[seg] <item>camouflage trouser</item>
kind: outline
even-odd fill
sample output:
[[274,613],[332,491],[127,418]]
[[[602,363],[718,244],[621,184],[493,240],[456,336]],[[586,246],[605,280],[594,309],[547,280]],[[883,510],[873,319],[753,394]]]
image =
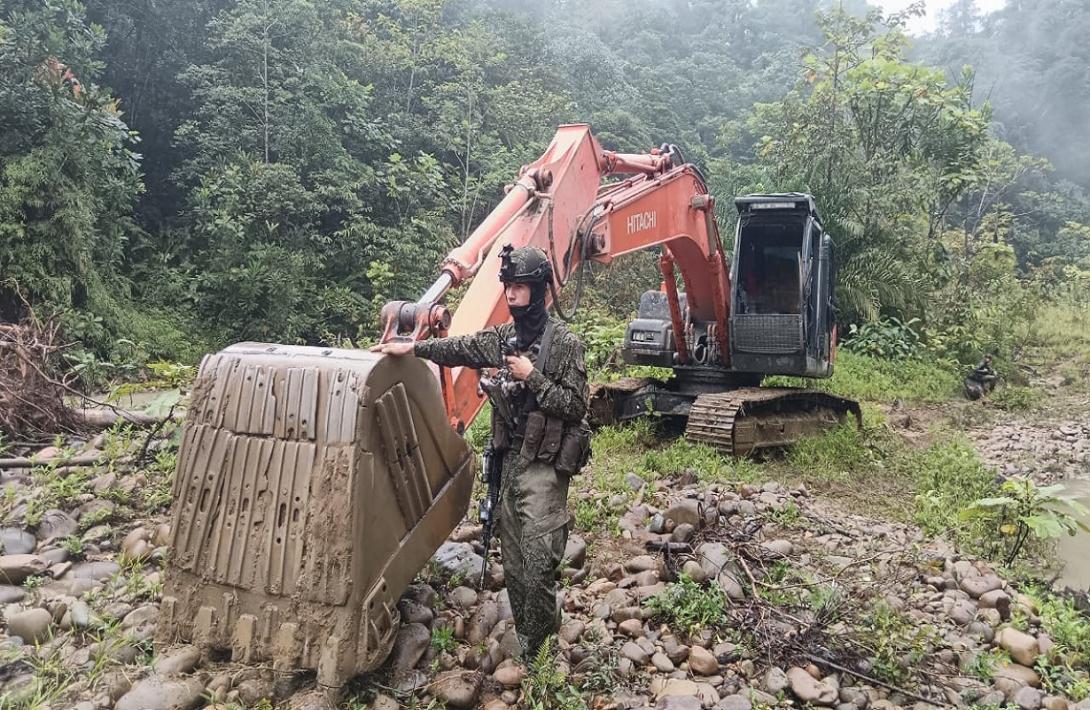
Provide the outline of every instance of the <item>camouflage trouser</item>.
[[518,635],[526,660],[531,660],[547,637],[557,631],[560,619],[556,601],[556,573],[561,562],[567,539],[569,518],[566,501],[570,477],[557,473],[551,465],[535,462],[527,466],[506,466],[499,522],[504,574]]

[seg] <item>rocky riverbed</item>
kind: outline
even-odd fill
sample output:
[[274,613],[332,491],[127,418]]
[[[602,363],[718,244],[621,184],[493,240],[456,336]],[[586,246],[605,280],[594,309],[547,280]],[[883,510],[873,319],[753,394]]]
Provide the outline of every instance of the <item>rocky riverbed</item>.
[[[1041,659],[1055,658],[1056,645],[1045,629],[1037,601],[981,560],[964,557],[940,540],[927,539],[914,527],[851,514],[797,486],[728,482],[701,483],[689,472],[675,472],[651,482],[632,475],[633,502],[622,505],[616,527],[571,536],[563,576],[563,625],[553,654],[542,667],[520,662],[500,565],[494,562],[485,590],[466,585],[481,560],[474,545],[479,530],[469,522],[458,528],[400,602],[401,625],[390,659],[381,671],[351,683],[338,700],[341,707],[518,708],[532,692],[551,694],[555,708],[746,708],[807,705],[841,710],[938,706],[1090,709],[1090,701],[1063,696],[1063,679],[1042,675]],[[172,432],[145,441],[143,434],[118,431],[87,441],[71,440],[35,451],[38,468],[0,471],[4,520],[0,538],[0,707],[105,709],[248,708],[329,708],[329,695],[314,688],[313,678],[204,657],[195,647],[152,648],[167,538]],[[1086,442],[1086,425],[1074,422],[1012,438],[995,426],[984,441],[983,454],[1003,470],[1005,455],[1054,441],[1056,461],[1086,455],[1085,443],[1072,449],[1068,436]],[[72,458],[100,459],[92,466],[67,466]],[[581,690],[582,701],[566,700],[572,687]]]

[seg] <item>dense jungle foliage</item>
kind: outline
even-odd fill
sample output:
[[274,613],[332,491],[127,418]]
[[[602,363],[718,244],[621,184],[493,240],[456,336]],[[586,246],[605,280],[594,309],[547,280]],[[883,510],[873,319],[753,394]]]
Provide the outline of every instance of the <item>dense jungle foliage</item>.
[[[838,244],[840,320],[870,334],[908,330],[909,345],[966,362],[990,349],[1010,358],[1018,324],[1048,302],[1090,300],[1090,154],[1080,132],[1090,111],[1090,88],[1085,79],[1090,6],[1076,0],[1013,1],[997,13],[981,17],[967,0],[956,3],[931,36],[909,40],[902,16],[886,16],[860,2],[750,0],[534,0],[0,0],[0,319],[18,319],[28,308],[60,318],[68,338],[83,345],[69,355],[110,368],[159,356],[190,361],[206,350],[241,339],[315,343],[360,342],[375,336],[378,308],[390,298],[416,296],[433,277],[439,261],[494,205],[519,167],[539,155],[559,122],[589,122],[607,148],[641,151],[671,141],[704,170],[722,206],[718,219],[729,234],[732,195],[756,191],[812,191]],[[596,282],[596,313],[618,319],[633,310],[639,290],[654,285],[653,258],[633,257]]]

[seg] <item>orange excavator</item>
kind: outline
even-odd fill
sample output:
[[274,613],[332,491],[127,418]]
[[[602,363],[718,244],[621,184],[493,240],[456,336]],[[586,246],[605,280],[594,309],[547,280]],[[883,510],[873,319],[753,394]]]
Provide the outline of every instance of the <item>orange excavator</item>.
[[[468,511],[476,459],[462,435],[484,404],[476,370],[440,368],[413,358],[390,358],[360,350],[241,343],[205,358],[193,389],[175,475],[171,547],[156,641],[163,645],[183,640],[238,661],[270,662],[277,670],[316,669],[319,684],[337,689],[350,677],[382,665],[399,628],[398,598]],[[859,413],[858,404],[816,390],[760,388],[764,375],[828,377],[835,357],[834,252],[811,197],[799,193],[745,196],[734,200],[739,214],[732,261],[726,258],[705,180],[670,144],[642,155],[604,151],[585,124],[561,126],[543,156],[522,170],[502,201],[443,263],[440,276],[418,301],[389,303],[383,308],[384,339],[441,337],[475,332],[510,318],[498,278],[499,250],[505,244],[540,246],[553,262],[553,299],[573,282],[578,305],[587,266],[653,246],[661,249],[662,288],[642,295],[637,318],[628,325],[622,349],[626,362],[673,368],[669,381],[625,380],[599,390],[592,405],[598,420],[627,419],[649,412],[686,421],[686,436],[737,456],[785,445]],[[442,302],[448,291],[469,283],[453,313]]]

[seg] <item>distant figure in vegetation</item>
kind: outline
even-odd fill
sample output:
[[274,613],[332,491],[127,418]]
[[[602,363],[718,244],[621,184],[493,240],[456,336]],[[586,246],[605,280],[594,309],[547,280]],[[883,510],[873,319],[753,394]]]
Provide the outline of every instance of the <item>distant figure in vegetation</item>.
[[964,380],[965,396],[971,400],[977,400],[993,390],[998,379],[998,375],[992,366],[992,355],[986,355],[981,362]]

